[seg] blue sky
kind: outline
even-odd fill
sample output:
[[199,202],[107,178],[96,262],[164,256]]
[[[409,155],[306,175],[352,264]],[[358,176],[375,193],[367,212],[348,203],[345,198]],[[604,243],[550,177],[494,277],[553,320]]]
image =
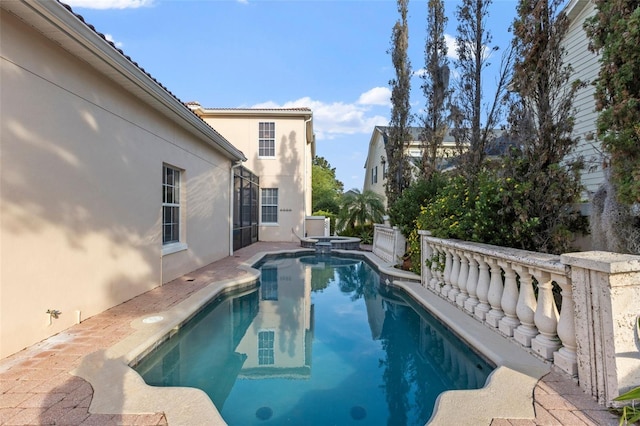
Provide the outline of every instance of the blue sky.
[[[368,144],[375,125],[388,125],[390,111],[390,92],[388,82],[395,75],[389,54],[391,29],[398,17],[395,0],[66,0],[68,4],[182,101],[198,101],[205,107],[309,107],[313,110],[318,155],[325,157],[336,170],[337,178],[344,183],[345,189],[362,188]],[[424,65],[424,47],[427,0],[411,0],[409,4],[410,56],[413,71],[419,71]],[[505,49],[511,39],[508,30],[515,14],[516,0],[494,0],[488,25],[495,39],[493,44]],[[412,82],[413,113],[419,113],[424,101],[420,88],[421,80],[416,75]],[[445,1],[446,14],[450,17],[447,32],[452,43],[456,25],[454,13],[458,1]],[[494,69],[499,63],[499,54],[492,60]]]

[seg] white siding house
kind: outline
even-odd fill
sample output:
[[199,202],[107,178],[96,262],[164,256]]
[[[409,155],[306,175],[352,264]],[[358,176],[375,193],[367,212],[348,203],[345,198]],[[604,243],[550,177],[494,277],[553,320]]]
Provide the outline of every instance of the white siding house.
[[595,14],[596,10],[594,3],[589,0],[571,0],[565,10],[570,20],[570,25],[565,40],[565,46],[567,53],[564,63],[571,64],[573,71],[572,81],[578,79],[587,83],[585,87],[579,90],[574,101],[575,115],[574,135],[580,138],[575,154],[583,157],[586,162],[586,168],[583,172],[582,181],[588,194],[593,194],[602,182],[604,178],[602,166],[603,160],[601,153],[599,142],[594,139],[598,114],[595,110],[595,101],[593,96],[595,91],[593,83],[597,77],[600,67],[598,55],[588,50],[589,40],[583,26],[585,20]]

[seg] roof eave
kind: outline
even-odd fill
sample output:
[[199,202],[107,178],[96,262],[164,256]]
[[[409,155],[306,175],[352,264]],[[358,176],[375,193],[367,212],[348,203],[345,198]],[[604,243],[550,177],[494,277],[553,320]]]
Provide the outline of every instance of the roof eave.
[[245,155],[195,114],[174,96],[84,22],[58,1],[2,0],[0,7],[11,12],[74,55],[82,59],[100,72],[114,81],[197,137],[223,153],[227,158],[237,161],[246,161]]

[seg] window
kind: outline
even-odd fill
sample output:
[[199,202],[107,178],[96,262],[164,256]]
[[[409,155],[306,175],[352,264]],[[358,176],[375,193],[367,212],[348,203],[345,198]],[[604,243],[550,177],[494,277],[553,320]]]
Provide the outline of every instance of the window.
[[162,202],[163,244],[176,243],[180,241],[180,178],[181,172],[173,167],[163,165],[163,178],[162,189],[163,197]]
[[261,269],[260,285],[261,297],[262,300],[271,300],[278,301],[278,269],[274,267],[269,267],[263,266]]
[[275,122],[259,122],[259,157],[275,157]]
[[376,166],[371,169],[371,182],[372,184],[376,184],[378,179],[377,177],[378,175],[378,167]]
[[274,356],[274,349],[275,331],[260,331],[258,334],[258,365],[272,365],[275,363]]
[[262,223],[278,223],[278,188],[266,188],[261,190],[261,206],[262,212],[261,219]]

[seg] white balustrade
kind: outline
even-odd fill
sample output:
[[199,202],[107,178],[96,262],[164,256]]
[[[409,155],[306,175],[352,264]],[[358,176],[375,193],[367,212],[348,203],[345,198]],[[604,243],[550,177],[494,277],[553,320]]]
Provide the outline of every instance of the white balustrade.
[[397,227],[391,227],[379,224],[374,224],[373,253],[385,261],[394,265],[399,263],[405,251],[406,240],[400,231]]
[[[576,343],[570,273],[567,267],[561,263],[558,256],[455,240],[436,238],[421,232],[423,261],[430,260],[430,269],[424,274],[425,286],[457,306],[489,327],[513,339],[514,343],[527,347],[542,358],[556,362],[561,369],[571,374],[576,373]],[[553,281],[562,289],[562,310],[556,306],[553,293]],[[537,297],[533,286],[537,285]]]

